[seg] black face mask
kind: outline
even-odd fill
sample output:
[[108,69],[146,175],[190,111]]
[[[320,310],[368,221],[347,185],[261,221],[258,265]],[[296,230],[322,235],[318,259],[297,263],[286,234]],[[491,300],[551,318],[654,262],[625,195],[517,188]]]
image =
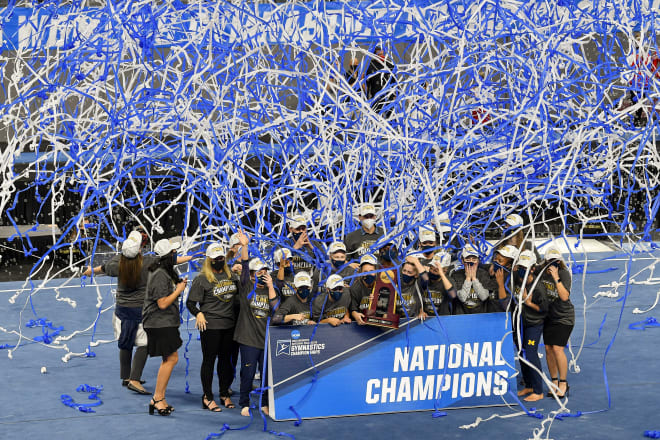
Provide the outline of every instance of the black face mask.
[[301,235],[302,235],[301,231],[300,233],[292,233],[293,241],[296,242],[297,242]]
[[365,284],[370,285],[374,283],[376,279],[376,276],[372,274],[371,275],[367,275],[363,277]]
[[293,273],[293,269],[292,269],[291,265],[289,265],[284,267],[284,273],[285,275],[289,275]]
[[257,284],[262,285],[260,286],[265,286],[266,284],[266,276],[264,275],[257,277]]
[[560,268],[560,266],[558,262],[554,261],[549,264],[550,267],[554,267],[558,269]]
[[308,298],[311,292],[309,288],[299,288],[297,291],[298,296],[302,299],[304,300]]
[[403,274],[401,276],[401,280],[404,284],[408,284],[412,283],[415,279],[415,277],[411,275]]
[[215,259],[211,261],[211,267],[216,271],[221,271],[223,268],[224,270],[225,263],[225,259],[223,258],[221,259]]
[[429,271],[428,276],[431,281],[436,281],[440,279],[441,278],[439,274],[437,275]]
[[392,262],[392,261],[396,254],[396,250],[392,248],[388,248],[390,249],[385,249],[380,251],[380,257],[383,261],[388,262]]
[[177,261],[178,255],[177,257],[177,252],[172,252],[172,264],[173,266],[177,265]]
[[432,248],[433,249],[437,246],[432,245],[428,245],[426,246],[422,246],[421,248],[424,254],[432,252]]

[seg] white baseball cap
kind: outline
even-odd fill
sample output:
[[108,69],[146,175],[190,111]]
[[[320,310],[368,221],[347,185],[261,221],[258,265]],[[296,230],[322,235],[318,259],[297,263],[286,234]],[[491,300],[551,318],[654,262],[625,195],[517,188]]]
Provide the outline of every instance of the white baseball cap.
[[295,229],[306,225],[307,222],[306,222],[305,218],[301,215],[293,215],[288,218],[288,224],[291,228]]
[[229,240],[229,246],[230,248],[235,246],[236,245],[240,244],[239,237],[239,232],[232,234]]
[[505,223],[511,227],[521,227],[525,224],[521,216],[517,214],[510,214],[505,218]]
[[435,242],[436,240],[436,236],[435,232],[427,227],[423,226],[419,228],[418,237],[420,243],[429,242]]
[[127,238],[122,244],[121,251],[123,256],[130,259],[135,258],[139,253],[141,245],[142,239],[142,234],[138,231],[132,231]]
[[373,255],[369,254],[365,254],[360,258],[359,265],[361,266],[364,264],[371,264],[375,266],[379,265],[378,264],[378,260]]
[[295,275],[294,280],[294,286],[297,288],[304,286],[311,287],[312,285],[312,280],[309,274],[305,271],[300,271]]
[[170,239],[162,239],[155,243],[154,252],[160,257],[166,256],[172,252],[172,251],[180,248],[180,242],[175,242]]
[[331,243],[328,250],[328,255],[331,255],[337,252],[342,252],[346,253],[346,248],[343,242],[339,241],[334,241],[336,242]]
[[451,227],[449,217],[447,213],[443,213],[438,216],[437,221],[436,228],[439,233],[447,232],[451,231]]
[[267,265],[259,258],[254,258],[250,261],[248,266],[250,271],[254,271],[256,272],[267,268]]
[[372,204],[365,203],[360,206],[359,211],[359,215],[362,216],[369,214],[377,215],[376,214],[376,209],[374,205]]
[[517,258],[518,254],[518,249],[514,246],[510,245],[506,245],[498,249],[494,252],[498,253],[504,257],[514,259],[514,260]]
[[475,256],[479,257],[480,256],[479,252],[473,245],[468,243],[464,247],[462,251],[462,258],[466,258],[470,256]]
[[341,276],[337,274],[332,274],[334,275],[330,275],[326,281],[325,285],[328,289],[332,290],[339,287],[344,287],[344,285],[343,280]]
[[220,257],[224,257],[226,254],[226,252],[223,245],[219,243],[211,243],[213,244],[209,245],[206,251],[206,257],[213,259]]
[[550,247],[545,251],[544,258],[547,262],[548,261],[557,259],[563,261],[564,261],[563,256],[557,248],[553,247]]
[[281,262],[283,255],[285,260],[291,259],[292,255],[291,251],[287,248],[278,248],[274,253],[274,262],[278,264]]
[[530,268],[532,265],[536,264],[536,257],[533,251],[529,250],[525,250],[520,253],[520,254],[516,263],[517,265],[522,266],[526,268]]
[[432,260],[432,263],[440,263],[441,266],[445,268],[451,266],[451,255],[445,251],[444,250],[435,254]]

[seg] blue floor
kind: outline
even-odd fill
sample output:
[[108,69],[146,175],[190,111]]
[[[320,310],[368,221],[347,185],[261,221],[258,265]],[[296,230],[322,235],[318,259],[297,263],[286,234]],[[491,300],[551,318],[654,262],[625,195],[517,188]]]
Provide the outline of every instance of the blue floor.
[[[658,416],[660,326],[637,331],[628,328],[629,324],[659,315],[660,307],[645,314],[632,314],[634,308],[646,310],[652,306],[660,289],[660,272],[647,284],[632,284],[624,305],[625,286],[619,287],[619,296],[593,298],[595,293],[611,290],[601,286],[625,278],[627,261],[616,259],[614,254],[592,254],[587,269],[584,284],[580,273],[574,276],[572,295],[577,314],[577,323],[571,339],[573,352],[577,356],[584,335],[584,345],[577,360],[579,373],[569,372],[570,394],[567,406],[573,414],[584,413],[579,417],[544,422],[528,415],[494,419],[469,430],[460,427],[494,415],[511,416],[521,411],[520,406],[450,410],[445,417],[433,418],[430,412],[379,415],[305,421],[297,427],[291,422],[274,422],[268,419],[267,429],[286,433],[301,439],[370,438],[404,438],[411,437],[478,439],[534,439],[534,429],[546,428],[541,438],[564,439],[620,439],[643,438],[644,430],[660,430],[660,420]],[[109,285],[99,288],[102,313],[95,327],[59,344],[74,353],[83,353],[90,348],[93,356],[73,357],[65,363],[61,359],[68,351],[23,340],[9,359],[7,348],[0,349],[0,370],[3,374],[0,395],[0,439],[36,438],[65,439],[92,438],[99,440],[127,437],[143,439],[179,438],[184,439],[204,439],[211,433],[219,433],[224,424],[245,430],[225,432],[224,438],[270,438],[261,419],[252,422],[240,416],[237,409],[212,414],[200,408],[201,388],[198,375],[201,355],[196,333],[192,333],[188,353],[183,348],[168,389],[168,402],[177,408],[171,417],[148,416],[147,409],[149,397],[135,394],[120,386],[116,341],[89,347],[94,332],[94,341],[111,340],[112,298]],[[17,344],[17,337],[7,332],[20,330],[29,339],[43,334],[41,328],[26,328],[25,323],[34,318],[48,318],[55,328],[63,325],[62,336],[93,326],[99,307],[96,287],[59,288],[59,296],[75,301],[75,309],[69,302],[57,300],[54,289],[42,289],[30,297],[27,291],[17,296],[14,305],[8,301],[24,283],[1,283],[0,288],[0,346]],[[104,387],[100,397],[103,404],[95,408],[96,413],[83,413],[61,403],[60,396],[68,393],[77,403],[91,403],[86,394],[75,391],[82,384]],[[637,282],[649,280],[650,272],[636,273],[658,260],[660,253],[636,255],[629,272]],[[159,361],[149,358],[144,374],[147,389],[152,390]],[[535,404],[536,411],[545,415],[559,407],[556,401],[547,398]],[[185,345],[189,333],[182,327],[181,332]],[[110,283],[111,279],[102,277],[97,282]],[[59,286],[63,281],[55,280],[48,285]],[[185,353],[189,358],[187,379]],[[190,392],[186,394],[186,379]]]

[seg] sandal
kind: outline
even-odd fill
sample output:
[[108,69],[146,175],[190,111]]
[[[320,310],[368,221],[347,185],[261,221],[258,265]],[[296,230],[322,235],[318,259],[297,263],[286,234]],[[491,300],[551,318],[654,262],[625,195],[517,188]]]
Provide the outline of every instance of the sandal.
[[149,414],[152,415],[154,414],[154,410],[157,410],[158,414],[162,416],[169,416],[171,413],[171,408],[169,405],[164,408],[160,408],[156,407],[156,404],[165,400],[165,398],[159,400],[155,400],[152,396],[152,400],[149,404]]
[[[550,388],[550,391],[545,395],[548,397],[553,397],[553,393],[552,389],[554,388],[554,389],[558,390],[558,380],[560,380],[556,377],[554,377],[550,379],[553,382],[552,385],[553,388]],[[557,382],[557,384],[554,383]]]
[[224,407],[230,409],[231,409],[235,408],[235,404],[232,402],[230,397],[228,396],[224,397],[220,397],[220,401],[221,400]]
[[222,408],[219,407],[214,400],[208,400],[206,399],[206,395],[202,395],[202,409],[206,409],[212,412],[221,412]]

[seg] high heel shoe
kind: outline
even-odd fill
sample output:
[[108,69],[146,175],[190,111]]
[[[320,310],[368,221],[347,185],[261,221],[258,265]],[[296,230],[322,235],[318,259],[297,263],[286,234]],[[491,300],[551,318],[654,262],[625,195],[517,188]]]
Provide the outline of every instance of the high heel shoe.
[[165,398],[159,400],[155,400],[152,396],[152,400],[149,404],[149,414],[152,415],[154,414],[154,410],[157,410],[158,414],[162,416],[168,416],[171,414],[172,410],[170,406],[168,405],[167,407],[163,408],[159,408],[155,406],[156,404],[165,400]]
[[[207,399],[205,394],[202,397],[202,409],[206,409],[212,412],[221,412],[222,408],[216,404],[214,400]],[[211,404],[215,404],[215,406],[211,408]]]
[[558,394],[559,399],[560,398],[567,397],[569,396],[570,385],[569,387],[567,380],[559,380],[559,383],[564,383],[566,384],[566,388],[563,394],[561,395]]

